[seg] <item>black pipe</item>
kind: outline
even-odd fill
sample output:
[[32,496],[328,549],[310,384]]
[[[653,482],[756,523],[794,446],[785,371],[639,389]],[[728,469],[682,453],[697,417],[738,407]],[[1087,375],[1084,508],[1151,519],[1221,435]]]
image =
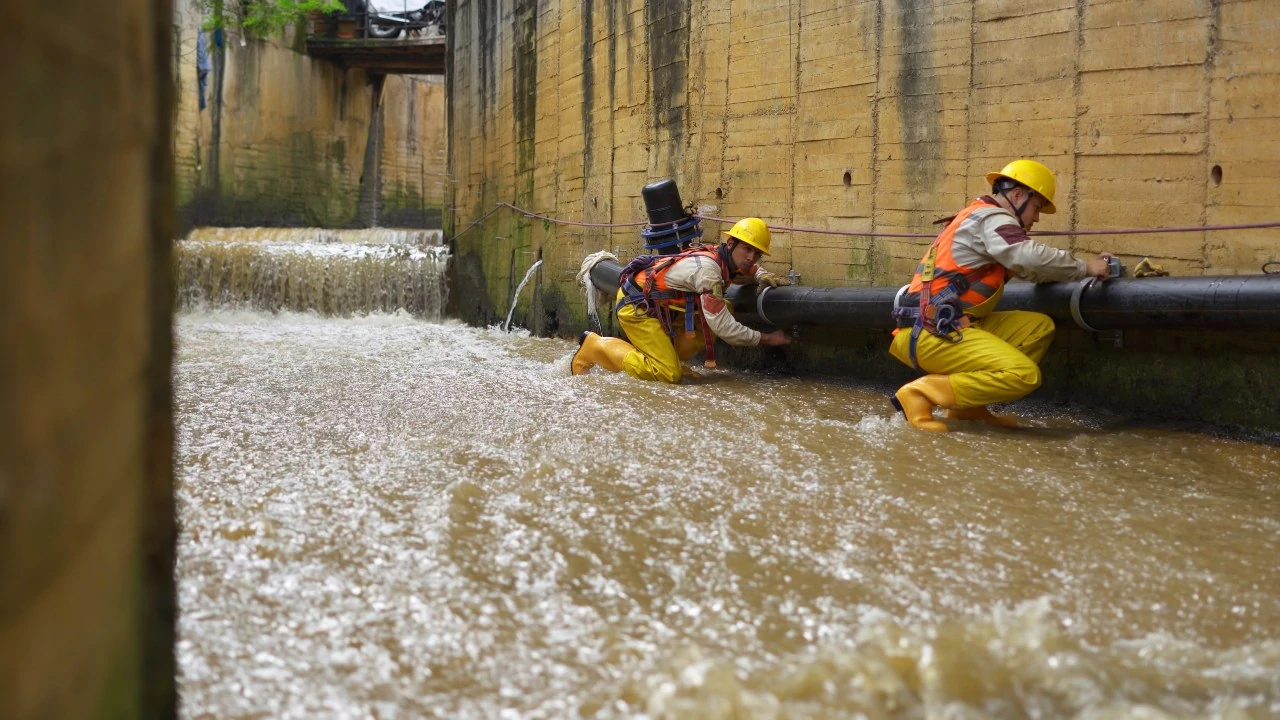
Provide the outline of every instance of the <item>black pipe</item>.
[[[997,309],[1037,311],[1048,315],[1058,322],[1099,330],[1146,329],[1209,330],[1280,330],[1280,274],[1263,275],[1139,278],[1122,278],[1099,281],[1063,282],[1038,284],[1018,282],[1008,284]],[[725,295],[733,304],[735,317],[745,324],[781,326],[806,325],[868,329],[893,329],[892,306],[898,287],[852,288],[823,288],[787,286],[766,290],[761,303],[754,286],[733,286]],[[597,263],[591,270],[592,283],[612,299],[618,287],[619,264],[607,260]],[[1078,320],[1072,310],[1073,296],[1078,309]]]
[[[1280,274],[1227,276],[1120,278],[1092,283],[1079,294],[1079,314],[1089,327],[1098,330],[1143,329],[1184,329],[1221,330],[1280,329]],[[1076,323],[1071,310],[1072,298],[1081,283],[1013,283],[1007,285],[998,310],[1032,310],[1044,313],[1060,322]]]
[[758,289],[754,286],[735,286],[725,295],[733,304],[735,318],[744,323],[789,327],[799,325],[815,325],[851,329],[892,329],[895,325],[891,313],[892,303],[898,288],[820,288],[797,286],[785,286],[766,290],[763,304],[758,302]]
[[590,271],[590,277],[593,284],[596,288],[605,293],[612,299],[616,295],[619,285],[619,278],[622,268],[620,264],[607,260],[602,260],[593,266]]

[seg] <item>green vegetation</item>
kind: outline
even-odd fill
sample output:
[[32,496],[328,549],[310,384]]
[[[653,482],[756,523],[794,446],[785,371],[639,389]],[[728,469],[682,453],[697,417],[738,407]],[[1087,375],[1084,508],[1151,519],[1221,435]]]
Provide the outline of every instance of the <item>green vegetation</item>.
[[196,6],[206,18],[205,29],[210,30],[221,28],[239,28],[256,37],[269,37],[296,23],[310,13],[332,13],[345,11],[345,6],[338,0],[195,0]]

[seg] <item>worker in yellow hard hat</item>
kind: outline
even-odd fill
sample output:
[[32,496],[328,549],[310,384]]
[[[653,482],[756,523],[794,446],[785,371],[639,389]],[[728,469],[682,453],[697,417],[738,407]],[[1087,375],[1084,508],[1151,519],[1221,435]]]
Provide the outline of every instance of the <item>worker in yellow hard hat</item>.
[[624,371],[636,378],[678,383],[683,375],[681,363],[704,349],[707,367],[714,367],[714,337],[736,346],[780,346],[790,343],[790,337],[781,330],[763,333],[742,325],[733,316],[723,293],[730,283],[788,284],[785,279],[758,266],[761,255],[768,255],[772,236],[764,220],[751,217],[739,220],[725,235],[722,243],[713,247],[696,246],[675,255],[637,256],[621,273],[615,314],[629,341],[585,331],[572,361],[572,374],[581,375],[598,365],[612,372]]
[[1042,380],[1038,364],[1053,339],[1054,323],[1046,314],[1023,311],[993,312],[1011,275],[1035,282],[1079,280],[1088,277],[1107,278],[1109,252],[1088,261],[1030,239],[1027,233],[1043,214],[1054,214],[1055,176],[1043,163],[1021,158],[986,176],[992,193],[974,200],[950,221],[924,255],[912,279],[893,303],[898,326],[889,351],[894,357],[926,374],[896,391],[893,402],[915,428],[944,432],[948,427],[932,415],[935,407],[947,408],[951,419],[978,420],[1008,428],[1016,425],[1015,418],[993,415],[985,406],[1019,399],[1037,388]]

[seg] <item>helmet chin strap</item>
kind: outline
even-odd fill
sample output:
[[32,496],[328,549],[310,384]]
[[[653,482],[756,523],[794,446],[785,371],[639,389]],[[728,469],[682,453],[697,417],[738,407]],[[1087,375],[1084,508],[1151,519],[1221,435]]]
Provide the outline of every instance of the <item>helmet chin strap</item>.
[[726,266],[730,269],[734,277],[742,276],[734,261],[732,255],[733,250],[740,241],[731,237],[728,242],[721,244],[718,249],[719,256]]
[[[1023,212],[1031,201],[1032,194],[1029,188],[1026,193],[1026,198],[1020,206],[1015,207],[1015,213],[1020,225],[1026,230],[1027,225],[1023,218]],[[1008,190],[1001,191],[1001,196],[1005,198],[1009,203],[1011,207],[1015,205],[1008,195]]]

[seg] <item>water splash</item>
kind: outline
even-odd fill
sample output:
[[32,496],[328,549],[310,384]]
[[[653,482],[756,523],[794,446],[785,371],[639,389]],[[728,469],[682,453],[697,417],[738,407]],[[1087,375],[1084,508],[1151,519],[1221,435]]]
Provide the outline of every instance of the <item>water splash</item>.
[[504,331],[510,332],[512,318],[519,296],[521,292],[537,269],[542,263],[543,259],[538,259],[528,270],[513,294],[510,307],[503,326]]

